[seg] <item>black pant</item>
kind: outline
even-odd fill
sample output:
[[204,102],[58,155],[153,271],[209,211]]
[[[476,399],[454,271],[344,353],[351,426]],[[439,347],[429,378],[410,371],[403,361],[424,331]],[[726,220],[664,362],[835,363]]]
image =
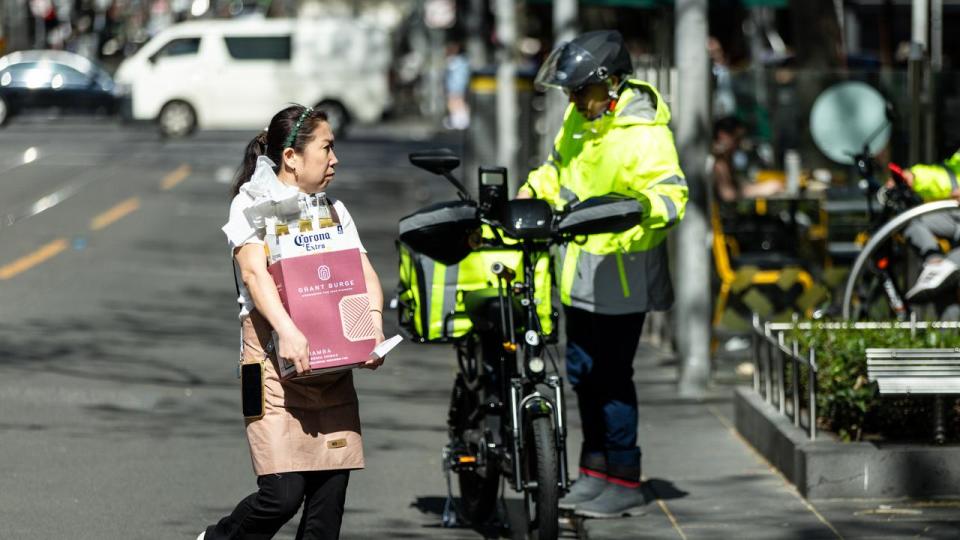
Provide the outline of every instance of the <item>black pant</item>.
[[646,314],[603,315],[565,306],[567,347],[566,352],[567,376],[577,395],[583,435],[580,466],[630,481],[639,481],[641,455],[637,439],[638,417],[638,401],[633,379],[633,362]]
[[295,472],[258,476],[259,491],[252,494],[240,502],[231,514],[207,529],[205,540],[267,540],[273,538],[277,531],[298,512],[302,504],[304,509],[296,537],[297,540],[335,540],[339,538],[349,474],[349,470]]

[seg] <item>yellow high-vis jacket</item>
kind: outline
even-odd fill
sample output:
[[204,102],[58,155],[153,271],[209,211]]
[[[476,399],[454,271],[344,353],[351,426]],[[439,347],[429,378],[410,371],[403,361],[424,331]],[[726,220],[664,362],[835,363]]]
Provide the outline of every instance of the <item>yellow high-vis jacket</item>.
[[645,209],[645,218],[640,225],[621,233],[590,235],[584,244],[571,243],[560,249],[558,271],[560,297],[562,304],[602,314],[623,314],[668,309],[673,301],[666,245],[667,232],[683,218],[689,190],[680,167],[672,133],[669,128],[670,111],[653,85],[637,80],[628,80],[613,111],[595,120],[587,120],[571,105],[567,109],[562,127],[555,140],[553,151],[544,164],[530,173],[521,191],[545,200],[558,209],[594,196],[617,194],[636,198]]
[[950,198],[952,193],[960,189],[958,182],[958,176],[960,176],[960,149],[952,157],[940,164],[916,164],[908,170],[914,175],[913,189],[925,202]]

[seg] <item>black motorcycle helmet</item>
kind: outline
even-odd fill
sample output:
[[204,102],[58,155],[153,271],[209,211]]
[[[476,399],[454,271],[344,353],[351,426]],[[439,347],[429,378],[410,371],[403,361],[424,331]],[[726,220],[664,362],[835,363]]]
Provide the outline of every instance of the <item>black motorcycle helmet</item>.
[[631,60],[620,33],[616,31],[604,30],[584,33],[555,49],[541,67],[534,82],[540,89],[549,88],[557,88],[574,92],[590,84],[605,82],[611,76],[623,77],[634,72]]

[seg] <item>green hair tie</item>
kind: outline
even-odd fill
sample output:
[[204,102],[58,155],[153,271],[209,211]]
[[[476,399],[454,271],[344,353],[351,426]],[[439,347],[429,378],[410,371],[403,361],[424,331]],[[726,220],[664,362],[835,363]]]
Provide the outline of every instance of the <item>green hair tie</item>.
[[302,113],[299,117],[294,127],[291,131],[284,143],[283,148],[288,148],[292,147],[294,141],[298,134],[303,122],[307,116],[313,111],[313,107],[306,107]]

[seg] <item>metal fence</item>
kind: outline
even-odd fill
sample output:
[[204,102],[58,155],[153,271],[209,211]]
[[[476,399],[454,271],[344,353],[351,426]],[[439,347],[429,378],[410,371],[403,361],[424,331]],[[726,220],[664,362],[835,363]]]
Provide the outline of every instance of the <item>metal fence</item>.
[[[827,330],[861,330],[910,329],[912,334],[918,330],[935,329],[960,329],[960,322],[950,321],[918,322],[915,315],[907,322],[874,322],[822,323],[800,322],[795,318],[793,323],[762,322],[759,315],[753,316],[752,355],[754,366],[753,389],[781,414],[791,419],[795,426],[805,429],[810,439],[815,440],[817,436],[817,374],[819,370],[817,362],[818,352],[813,348],[802,352],[798,341],[792,338],[788,344],[788,335],[796,330],[809,330],[815,327]],[[806,377],[806,390],[801,392],[801,377]],[[804,406],[807,414],[802,414]]]
[[[810,440],[816,439],[816,380],[817,368],[815,351],[811,348],[805,355],[801,354],[799,344],[795,339],[789,347],[786,343],[787,332],[793,331],[800,323],[761,323],[760,316],[755,314],[753,320],[752,354],[754,362],[753,386],[755,391],[762,395],[768,403],[777,408],[781,414],[791,418],[795,426],[802,427],[801,419],[800,372],[802,367],[806,368],[807,386],[807,430]],[[786,368],[788,361],[792,367],[790,371],[790,386],[791,408],[787,409],[787,399]]]

